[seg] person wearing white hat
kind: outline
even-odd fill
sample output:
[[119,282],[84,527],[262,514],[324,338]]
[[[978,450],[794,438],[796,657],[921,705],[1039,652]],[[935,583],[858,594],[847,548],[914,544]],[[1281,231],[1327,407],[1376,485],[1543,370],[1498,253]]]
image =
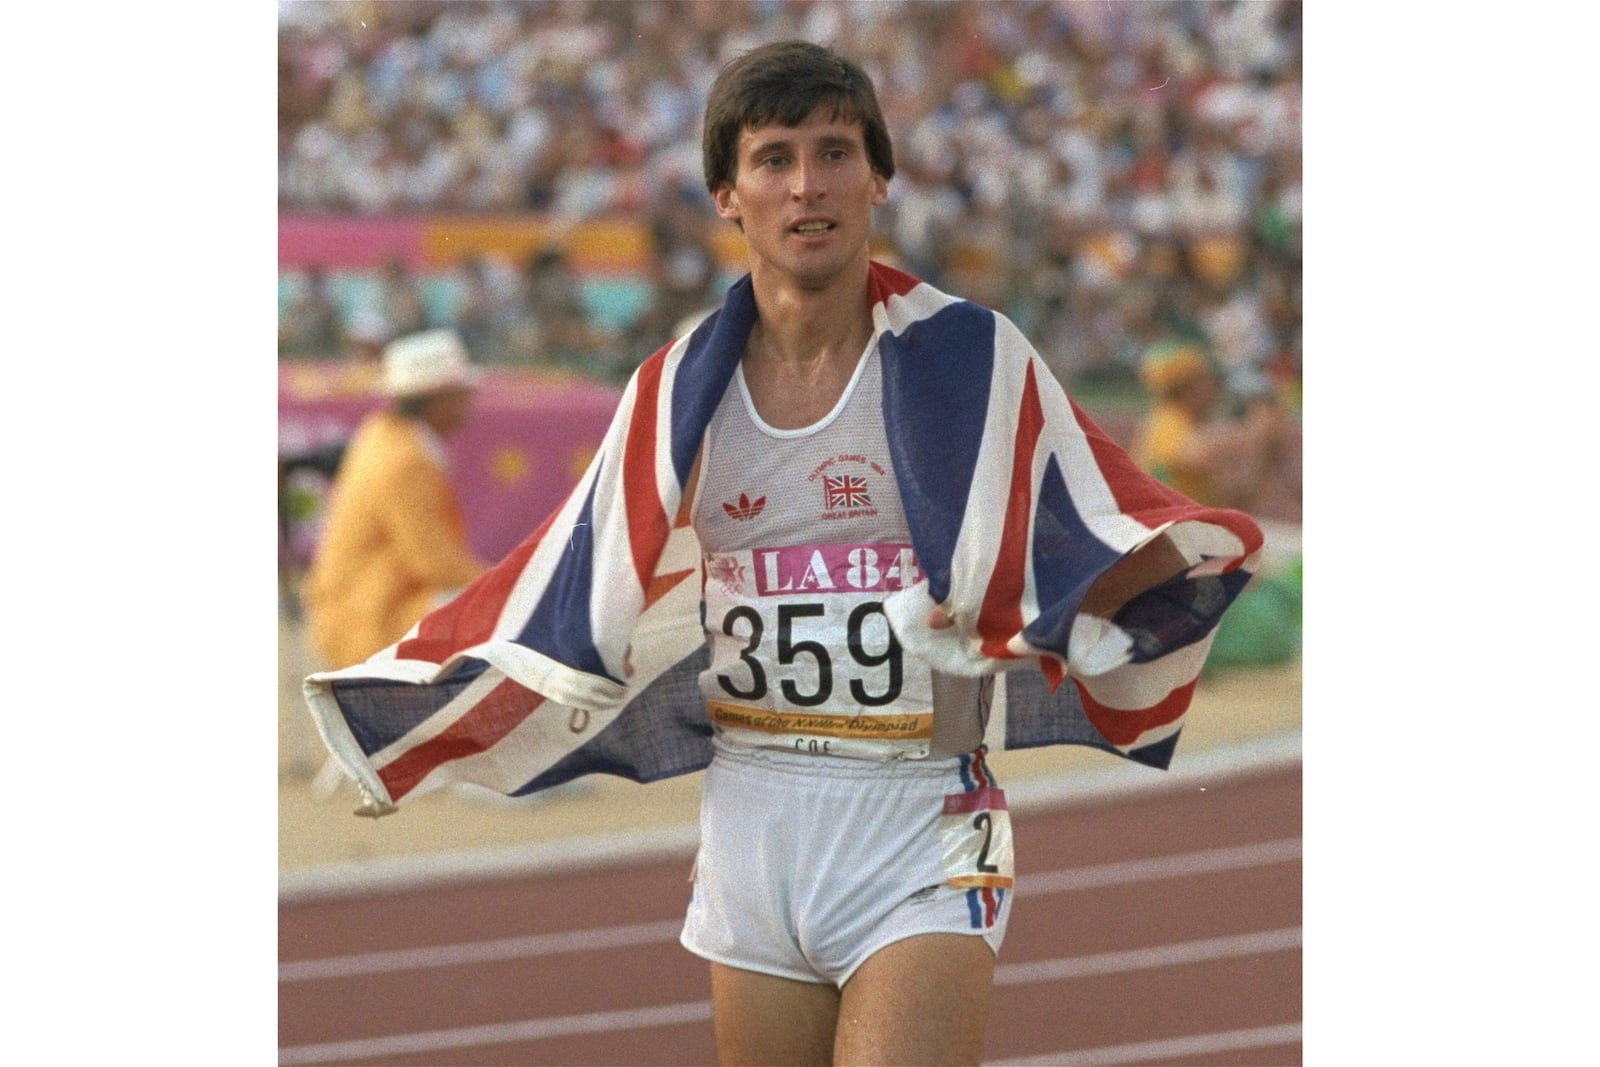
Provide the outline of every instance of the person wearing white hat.
[[458,336],[448,330],[432,330],[395,339],[384,350],[379,386],[390,405],[366,418],[349,441],[332,488],[322,536],[307,576],[305,594],[311,643],[319,656],[333,668],[354,664],[396,642],[425,614],[482,573],[488,565],[472,552],[458,498],[449,478],[445,440],[466,425],[479,376]]

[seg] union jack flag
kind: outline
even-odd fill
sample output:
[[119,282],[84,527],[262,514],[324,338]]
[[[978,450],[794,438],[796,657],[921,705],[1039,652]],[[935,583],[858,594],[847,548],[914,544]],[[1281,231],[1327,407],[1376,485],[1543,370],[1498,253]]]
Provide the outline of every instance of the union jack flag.
[[[923,579],[884,598],[884,609],[906,653],[948,673],[994,676],[994,707],[1004,713],[995,743],[1014,749],[1053,744],[1089,745],[1156,768],[1169,765],[1220,616],[1260,563],[1260,528],[1243,513],[1200,506],[1147,475],[1063,393],[1038,353],[1007,318],[874,262],[868,288],[881,366],[888,447]],[[710,663],[700,614],[705,555],[682,501],[709,421],[735,373],[758,315],[748,275],[730,288],[721,309],[639,366],[599,453],[561,508],[498,564],[391,647],[361,664],[310,676],[304,688],[322,738],[363,792],[363,815],[391,812],[402,799],[463,781],[519,797],[589,773],[607,773],[645,782],[704,769],[712,757],[712,729],[697,679]],[[1129,601],[1110,622],[1079,613],[1087,589],[1116,561],[1161,535],[1190,563],[1186,572]],[[866,503],[866,478],[843,476],[827,480],[828,501]],[[932,604],[943,604],[958,624],[935,631],[925,622]]]
[[824,475],[823,479],[826,496],[826,506],[831,509],[871,506],[870,496],[867,492],[865,478],[853,475],[844,475],[836,477]]

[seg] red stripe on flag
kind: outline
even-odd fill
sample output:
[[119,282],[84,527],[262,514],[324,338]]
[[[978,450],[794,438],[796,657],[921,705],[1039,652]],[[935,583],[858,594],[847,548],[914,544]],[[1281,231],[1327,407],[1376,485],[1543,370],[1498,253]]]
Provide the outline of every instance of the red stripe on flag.
[[425,616],[419,624],[417,636],[400,642],[396,651],[397,657],[441,664],[455,653],[488,640],[511,592],[535,551],[560,511],[559,506],[531,535],[449,602]]
[[661,504],[657,488],[656,435],[660,385],[665,359],[660,352],[656,357],[646,360],[637,373],[634,403],[623,450],[622,477],[631,552],[640,589],[646,591],[669,532],[669,521]]
[[871,306],[884,303],[892,296],[904,295],[920,284],[920,280],[911,275],[878,262],[873,262],[869,269],[868,299]]
[[1241,559],[1232,561],[1229,570],[1238,567],[1242,559],[1262,547],[1263,535],[1257,524],[1244,512],[1199,505],[1176,490],[1150,477],[1069,397],[1075,418],[1085,434],[1095,462],[1121,513],[1137,515],[1141,522],[1152,527],[1168,522],[1195,521],[1211,523],[1225,528],[1242,541]]
[[1023,393],[1019,407],[1013,465],[999,550],[980,611],[976,628],[984,655],[995,658],[1015,658],[1006,646],[1009,639],[1023,629],[1021,600],[1025,586],[1027,540],[1033,508],[1032,484],[1034,452],[1044,424],[1044,414],[1040,402],[1032,361],[1027,366]]
[[544,702],[544,697],[508,679],[498,684],[457,721],[437,736],[413,748],[379,770],[379,776],[388,790],[391,800],[397,802],[442,764],[486,751],[502,739]]
[[985,887],[980,891],[984,907],[984,927],[994,927],[996,914],[996,898],[993,888]]
[[697,573],[696,569],[692,568],[656,576],[651,581],[646,590],[643,609],[647,609],[664,596],[686,578]]
[[1195,505],[1182,494],[1146,474],[1123,449],[1119,446],[1069,397],[1072,413],[1084,433],[1095,463],[1107,485],[1120,512],[1138,515],[1143,522],[1152,523],[1151,518],[1142,513],[1180,507],[1192,510]]
[[1120,746],[1132,744],[1147,731],[1172,723],[1182,717],[1191,703],[1198,677],[1173,690],[1163,699],[1154,705],[1143,709],[1129,710],[1113,708],[1096,702],[1081,682],[1075,681],[1086,717],[1109,743]]
[[1040,669],[1046,679],[1049,692],[1054,693],[1066,676],[1066,670],[1060,661],[1053,657],[1047,656],[1041,656],[1038,660]]

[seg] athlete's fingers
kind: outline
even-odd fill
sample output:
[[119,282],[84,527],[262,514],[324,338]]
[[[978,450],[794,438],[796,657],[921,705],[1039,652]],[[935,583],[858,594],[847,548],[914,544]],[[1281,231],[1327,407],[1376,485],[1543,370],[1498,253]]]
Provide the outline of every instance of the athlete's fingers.
[[926,622],[931,629],[938,630],[948,628],[954,624],[953,618],[943,606],[935,605],[930,611]]

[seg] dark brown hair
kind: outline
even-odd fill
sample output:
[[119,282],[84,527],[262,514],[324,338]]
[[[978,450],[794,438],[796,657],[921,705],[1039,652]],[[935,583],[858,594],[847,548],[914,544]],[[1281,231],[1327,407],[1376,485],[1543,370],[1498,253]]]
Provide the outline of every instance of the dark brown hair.
[[834,120],[860,123],[871,169],[886,180],[894,177],[893,147],[870,79],[859,65],[824,47],[803,41],[783,41],[760,46],[730,61],[720,71],[708,95],[703,134],[703,167],[707,189],[714,193],[720,185],[733,183],[737,168],[737,143],[742,130],[772,123],[796,127],[818,107],[831,107]]

